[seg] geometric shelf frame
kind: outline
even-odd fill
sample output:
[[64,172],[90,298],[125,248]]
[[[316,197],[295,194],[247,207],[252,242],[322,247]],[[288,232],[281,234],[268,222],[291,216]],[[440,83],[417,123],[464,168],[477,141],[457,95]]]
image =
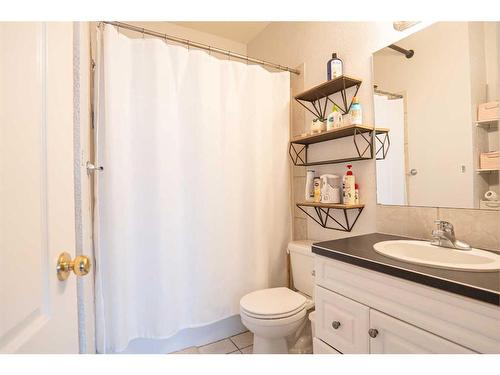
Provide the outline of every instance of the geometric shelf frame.
[[[325,121],[328,102],[330,102],[339,108],[342,113],[345,114],[349,113],[353,99],[357,94],[362,82],[361,80],[343,75],[332,80],[323,83],[295,96],[295,100],[316,117]],[[340,92],[341,104],[334,100],[332,96]],[[348,100],[348,94],[347,89],[352,88],[350,98]]]
[[[331,204],[308,202],[296,203],[296,206],[309,217],[322,227],[328,229],[347,232],[351,231],[356,223],[363,209],[364,205],[359,204],[355,205]],[[330,213],[335,210],[338,211],[338,210],[343,211],[343,218],[336,218]],[[357,213],[352,223],[349,219],[348,211],[353,211],[357,209]],[[313,207],[316,216],[311,215],[307,210],[306,207]]]
[[[318,165],[333,164],[372,159],[374,155],[373,139],[374,127],[359,125],[352,125],[341,128],[303,137],[296,138],[290,142],[289,154],[295,166],[311,166]],[[353,142],[356,152],[356,156],[345,158],[319,161],[309,162],[307,153],[309,145],[330,140],[348,137],[352,136]]]
[[389,129],[376,129],[375,133],[376,145],[376,150],[375,154],[376,156],[376,160],[384,160],[386,157],[390,147],[390,144]]

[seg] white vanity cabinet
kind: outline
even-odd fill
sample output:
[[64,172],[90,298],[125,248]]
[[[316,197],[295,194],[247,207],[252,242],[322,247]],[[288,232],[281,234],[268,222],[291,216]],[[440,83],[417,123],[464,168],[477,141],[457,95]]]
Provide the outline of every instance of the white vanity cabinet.
[[500,353],[500,307],[477,301],[346,263],[320,256],[315,256],[315,302],[316,308],[314,353],[325,353],[384,354],[441,353]]

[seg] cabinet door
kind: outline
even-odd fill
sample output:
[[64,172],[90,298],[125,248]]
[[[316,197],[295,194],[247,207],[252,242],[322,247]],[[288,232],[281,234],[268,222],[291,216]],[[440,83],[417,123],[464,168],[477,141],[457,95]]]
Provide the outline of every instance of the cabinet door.
[[337,355],[342,354],[327,344],[317,338],[313,337],[313,354],[333,354]]
[[368,334],[369,324],[369,308],[366,306],[318,286],[317,285],[315,290],[316,318],[316,336],[340,352],[346,354],[365,354],[369,353],[369,338]]
[[423,330],[382,313],[375,310],[370,310],[370,329],[377,331],[372,331],[370,336],[370,353],[377,354],[428,354],[432,353],[447,354],[459,354],[474,353],[473,351],[456,344]]

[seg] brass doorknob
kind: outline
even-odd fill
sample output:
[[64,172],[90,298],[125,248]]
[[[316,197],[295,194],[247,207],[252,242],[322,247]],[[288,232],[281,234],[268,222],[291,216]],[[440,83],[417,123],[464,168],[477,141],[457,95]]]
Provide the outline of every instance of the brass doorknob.
[[372,329],[369,329],[368,333],[371,338],[375,338],[377,337],[379,333],[377,329],[370,328]]
[[84,276],[88,274],[90,270],[91,266],[90,259],[86,256],[81,255],[76,257],[72,262],[71,256],[68,252],[64,252],[59,255],[57,266],[57,276],[60,281],[64,281],[67,280],[70,274],[71,270],[78,276]]

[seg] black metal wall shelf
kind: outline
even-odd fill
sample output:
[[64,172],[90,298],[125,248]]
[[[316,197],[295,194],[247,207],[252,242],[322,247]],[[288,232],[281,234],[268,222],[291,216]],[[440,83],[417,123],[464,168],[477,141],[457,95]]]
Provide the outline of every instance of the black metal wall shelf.
[[[294,138],[290,143],[289,150],[289,154],[295,166],[308,166],[334,164],[373,159],[374,141],[373,133],[379,134],[388,133],[388,129],[374,129],[373,126],[363,125],[351,125],[336,129],[316,134]],[[349,137],[352,136],[357,155],[352,157],[346,158],[318,161],[312,162],[308,160],[307,152],[309,145],[341,138]],[[361,144],[359,144],[358,140],[361,140]]]
[[[328,102],[331,102],[339,108],[343,114],[347,114],[351,107],[353,99],[356,95],[362,82],[361,80],[344,75],[323,83],[295,96],[295,100],[307,110],[313,114],[316,118],[325,119]],[[342,106],[329,97],[339,92],[342,100]],[[347,98],[347,89],[354,88],[354,92],[349,101]]]
[[[295,205],[309,217],[322,227],[328,229],[349,232],[352,230],[360,215],[364,207],[363,204],[352,205],[306,202],[298,203]],[[330,212],[333,210],[339,210],[343,211],[343,218],[345,222],[341,224],[341,221],[334,218]],[[357,210],[357,215],[350,224],[348,212],[351,210]],[[316,217],[310,214],[306,209],[308,207],[312,207],[316,213]],[[329,223],[331,220],[338,225],[335,227],[331,227]]]
[[376,150],[375,154],[376,156],[376,160],[383,160],[386,158],[390,145],[389,129],[383,128],[376,128],[375,131],[376,146]]

